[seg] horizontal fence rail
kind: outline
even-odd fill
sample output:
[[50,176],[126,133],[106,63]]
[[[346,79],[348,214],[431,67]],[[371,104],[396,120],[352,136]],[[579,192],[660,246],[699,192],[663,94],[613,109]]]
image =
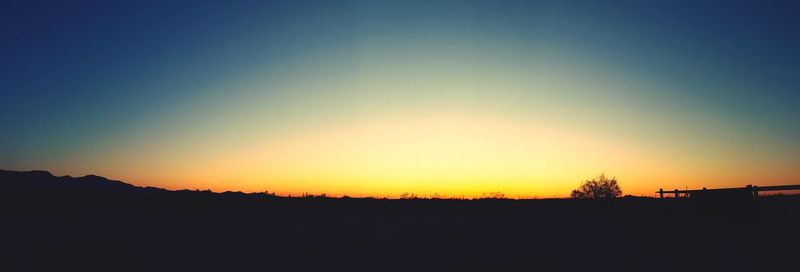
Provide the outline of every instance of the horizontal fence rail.
[[691,197],[692,195],[709,194],[734,193],[741,192],[743,193],[748,192],[754,197],[758,196],[758,191],[777,191],[800,190],[800,185],[789,185],[767,186],[759,186],[747,185],[746,187],[730,188],[703,189],[685,190],[680,190],[676,189],[671,191],[666,191],[660,188],[657,192],[662,199],[665,194],[674,194],[676,198],[682,195],[686,197]]

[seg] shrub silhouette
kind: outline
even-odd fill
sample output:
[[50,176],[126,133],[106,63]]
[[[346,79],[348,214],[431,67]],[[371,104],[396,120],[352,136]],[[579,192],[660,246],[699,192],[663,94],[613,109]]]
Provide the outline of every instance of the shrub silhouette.
[[504,193],[497,191],[499,192],[493,192],[483,193],[481,197],[477,199],[504,199],[506,198]]
[[597,178],[585,181],[580,187],[572,191],[571,196],[572,198],[585,199],[606,199],[615,198],[621,195],[622,192],[615,177],[610,179],[603,174],[597,177]]

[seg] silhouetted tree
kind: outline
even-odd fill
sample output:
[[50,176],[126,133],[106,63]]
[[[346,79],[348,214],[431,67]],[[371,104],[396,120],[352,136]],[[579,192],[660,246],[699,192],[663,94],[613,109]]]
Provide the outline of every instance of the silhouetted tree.
[[572,191],[571,196],[572,198],[587,199],[604,199],[615,198],[621,195],[622,192],[615,177],[610,179],[603,174],[597,177],[597,178],[585,181],[580,187]]

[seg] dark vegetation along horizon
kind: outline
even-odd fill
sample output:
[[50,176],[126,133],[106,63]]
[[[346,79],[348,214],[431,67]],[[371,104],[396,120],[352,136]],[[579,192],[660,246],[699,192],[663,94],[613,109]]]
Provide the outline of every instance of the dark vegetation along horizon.
[[[404,199],[306,197],[281,197],[263,193],[214,192],[189,190],[172,191],[150,187],[140,187],[91,175],[83,177],[57,177],[45,171],[0,171],[0,211],[2,215],[2,254],[4,271],[81,271],[85,270],[184,271],[300,270],[311,271],[443,271],[594,270],[618,269],[641,270],[731,270],[754,269],[766,271],[797,266],[793,262],[800,239],[795,235],[800,227],[800,196],[786,195],[712,201],[696,201],[690,198],[604,197],[597,199],[562,199],[510,200],[497,196],[473,200],[408,198]],[[578,191],[616,184],[603,176],[584,183]],[[599,195],[617,195],[613,185]]]
[[[337,198],[350,199],[355,198],[388,200],[393,199],[463,200],[485,200],[492,199],[515,200],[562,199],[558,197],[523,197],[513,198],[500,191],[485,192],[476,197],[451,196],[435,193],[429,195],[406,192],[395,198],[388,196],[353,196],[345,194],[337,197],[325,193],[315,194],[309,193],[293,194],[280,194],[267,190],[260,192],[225,191],[215,192],[209,189],[180,189],[174,190],[150,186],[138,186],[118,180],[113,180],[97,175],[91,174],[80,177],[66,176],[56,176],[46,170],[32,170],[24,171],[4,170],[0,169],[0,173],[10,174],[17,173],[27,173],[33,176],[37,176],[41,179],[46,178],[51,178],[67,182],[74,181],[86,185],[103,187],[107,189],[127,189],[138,188],[149,191],[176,192],[200,192],[210,194],[242,194],[256,197],[285,198]],[[604,199],[620,197],[622,193],[616,178],[607,178],[604,173],[595,178],[584,181],[581,185],[570,194],[569,198],[586,199]],[[625,197],[652,198],[647,196],[624,195]]]

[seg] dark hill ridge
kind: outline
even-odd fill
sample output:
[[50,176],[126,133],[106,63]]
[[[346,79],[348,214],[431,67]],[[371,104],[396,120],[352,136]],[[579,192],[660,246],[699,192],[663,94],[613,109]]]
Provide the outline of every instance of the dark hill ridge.
[[17,190],[39,190],[70,189],[71,186],[81,190],[111,192],[109,191],[130,191],[140,188],[121,181],[113,180],[94,175],[89,175],[81,177],[62,176],[58,177],[51,174],[50,172],[41,170],[25,171],[16,171],[0,170],[0,184],[4,189]]
[[303,197],[290,198],[232,192],[220,193],[187,190],[171,191],[155,188],[144,188],[96,176],[74,177],[57,177],[45,171],[0,171],[0,213],[2,217],[2,252],[4,271],[81,271],[85,270],[180,271],[302,270],[307,271],[449,271],[596,270],[609,267],[637,270],[747,270],[766,271],[795,266],[797,231],[800,227],[800,199],[796,196],[766,197],[747,202],[732,202],[709,206],[684,199],[625,198],[606,201],[556,199],[546,200],[398,200]]

